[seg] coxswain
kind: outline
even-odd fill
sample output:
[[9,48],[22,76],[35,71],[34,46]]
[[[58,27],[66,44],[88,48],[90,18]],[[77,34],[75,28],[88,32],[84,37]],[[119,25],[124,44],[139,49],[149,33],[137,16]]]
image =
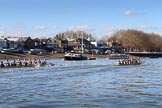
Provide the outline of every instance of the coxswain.
[[118,62],[121,66],[122,63],[122,60],[121,58]]
[[6,66],[4,64],[2,60],[0,66],[2,68]]

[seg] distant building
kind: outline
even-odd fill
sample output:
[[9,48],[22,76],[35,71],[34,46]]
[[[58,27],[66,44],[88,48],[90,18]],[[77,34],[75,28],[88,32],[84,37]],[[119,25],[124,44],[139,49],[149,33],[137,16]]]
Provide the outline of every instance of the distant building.
[[57,51],[58,45],[57,41],[55,39],[49,38],[47,39],[46,39],[45,43],[46,45],[45,46],[46,50],[51,51]]
[[0,38],[0,49],[4,49],[5,47],[5,49],[10,48],[9,41],[7,38]]
[[9,48],[13,49],[17,49],[18,47],[18,42],[20,41],[20,37],[8,37],[7,39],[9,42]]
[[58,45],[58,52],[64,52],[68,50],[68,41],[65,39],[61,40],[60,39],[56,40],[56,41]]
[[3,49],[3,40],[4,40],[1,36],[0,38],[0,50]]
[[120,49],[121,47],[121,43],[118,41],[109,41],[108,40],[107,45],[111,47],[110,48],[116,49]]
[[36,38],[32,39],[34,42],[34,48],[41,48],[42,46],[41,42],[39,38]]
[[24,42],[24,47],[26,50],[33,49],[35,45],[34,46],[34,41],[30,38],[32,37],[22,37],[22,39]]
[[96,48],[95,45],[91,44],[91,42],[89,40],[85,39],[82,40],[82,38],[78,38],[79,44],[80,42],[81,48],[80,48],[82,51],[81,47],[82,49],[82,44],[83,46],[83,51],[81,52],[85,52],[85,50],[89,50],[88,51],[92,49]]

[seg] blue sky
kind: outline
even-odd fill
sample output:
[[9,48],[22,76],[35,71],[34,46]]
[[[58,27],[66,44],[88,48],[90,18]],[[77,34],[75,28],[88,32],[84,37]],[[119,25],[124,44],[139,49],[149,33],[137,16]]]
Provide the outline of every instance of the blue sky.
[[19,35],[42,36],[40,35],[50,36],[54,35],[60,32],[63,32],[69,30],[83,30],[89,33],[91,33],[95,36],[102,36],[111,34],[117,30],[124,29],[134,29],[141,30],[145,32],[152,32],[162,34],[162,0],[0,0],[0,33],[3,35]]

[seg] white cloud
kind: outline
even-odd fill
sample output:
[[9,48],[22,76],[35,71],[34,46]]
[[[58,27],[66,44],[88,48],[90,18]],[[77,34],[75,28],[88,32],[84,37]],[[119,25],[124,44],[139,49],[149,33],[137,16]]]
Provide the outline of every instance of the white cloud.
[[53,26],[52,29],[52,31],[55,31],[59,29],[59,27],[57,26]]
[[159,26],[146,26],[142,25],[137,28],[139,29],[145,30],[152,29],[153,30],[162,29],[162,25],[161,27]]
[[4,30],[5,28],[6,27],[0,26],[0,30]]
[[18,23],[20,24],[16,24],[9,29],[8,29],[7,33],[8,35],[11,34],[9,35],[21,36],[27,33],[25,33],[26,31],[26,25],[24,24]]
[[107,33],[104,35],[110,36],[119,30],[120,30],[120,28],[114,27],[108,27],[110,28],[106,28],[104,31]]
[[130,10],[128,10],[124,12],[124,15],[127,16],[134,16],[136,13]]
[[0,35],[3,35],[5,31],[5,27],[1,26],[0,27]]
[[20,32],[24,31],[26,27],[25,26],[24,24],[17,24],[13,26],[12,29],[12,30],[16,32]]
[[95,29],[94,28],[87,25],[82,25],[80,26],[71,26],[70,25],[69,30],[76,31],[94,31]]
[[0,30],[0,36],[4,35],[3,34],[3,31]]
[[157,35],[158,33],[161,37],[162,36],[162,32],[157,32]]
[[34,26],[34,29],[38,31],[43,31],[47,30],[47,27],[43,25],[38,25]]
[[162,26],[146,26],[142,25],[138,27],[136,27],[136,29],[144,31],[148,33],[154,33],[158,34],[162,36]]

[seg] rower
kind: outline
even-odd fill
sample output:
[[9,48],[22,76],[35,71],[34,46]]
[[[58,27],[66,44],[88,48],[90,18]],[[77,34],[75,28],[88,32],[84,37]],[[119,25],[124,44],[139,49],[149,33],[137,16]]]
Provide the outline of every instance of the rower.
[[41,64],[41,60],[39,59],[38,58],[38,63]]
[[7,58],[6,61],[4,64],[7,68],[8,66],[9,68],[10,64],[8,60]]
[[140,59],[141,58],[137,57],[137,63],[140,63]]
[[11,64],[11,66],[16,66],[16,61],[15,58]]
[[42,64],[46,64],[46,59],[45,57],[42,63]]
[[25,66],[27,66],[28,63],[27,63],[26,59],[24,59],[23,64]]
[[20,59],[18,59],[17,64],[18,66],[22,66],[22,63]]
[[30,65],[32,65],[32,60],[30,58],[28,61],[28,65],[32,66]]
[[37,60],[35,59],[34,58],[33,64],[37,64]]

